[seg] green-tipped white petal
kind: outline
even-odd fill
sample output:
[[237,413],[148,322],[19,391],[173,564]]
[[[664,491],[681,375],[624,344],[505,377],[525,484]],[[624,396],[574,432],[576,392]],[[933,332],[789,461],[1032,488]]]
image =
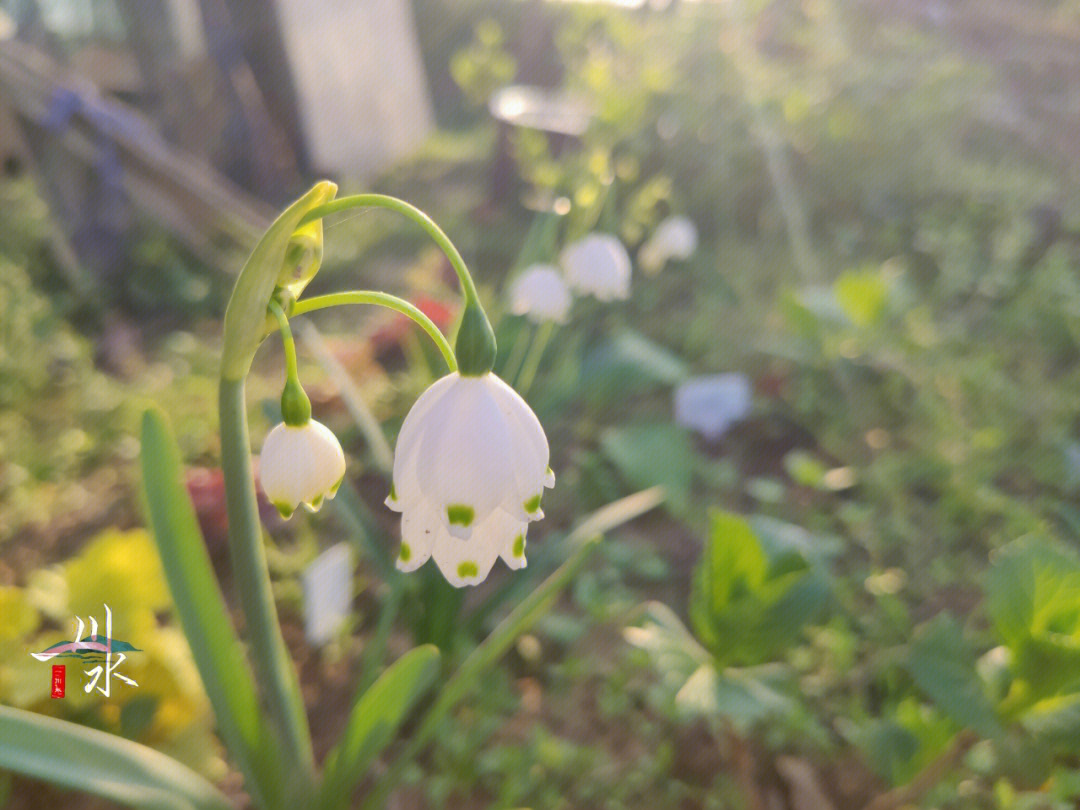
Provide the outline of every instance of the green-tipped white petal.
[[344,454],[338,440],[326,426],[312,419],[302,426],[276,425],[267,436],[259,460],[259,479],[266,496],[284,518],[289,518],[302,503],[309,511],[318,511],[325,499],[334,497],[345,472]]
[[386,505],[402,513],[402,548],[397,567],[407,571],[415,569],[431,556],[450,583],[460,587],[484,581],[496,557],[501,556],[512,569],[525,565],[523,543],[526,524],[543,516],[538,504],[544,487],[553,485],[547,439],[536,416],[520,396],[494,374],[468,377],[453,372],[435,383],[413,406],[399,434],[393,487]]

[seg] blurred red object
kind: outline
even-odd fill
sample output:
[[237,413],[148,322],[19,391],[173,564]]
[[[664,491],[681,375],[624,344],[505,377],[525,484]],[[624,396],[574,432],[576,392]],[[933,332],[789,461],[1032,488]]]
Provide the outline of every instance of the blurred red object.
[[[376,355],[399,348],[406,336],[415,326],[407,317],[392,314],[385,323],[373,332],[370,339]],[[437,299],[427,296],[419,296],[411,302],[442,330],[446,330],[457,316],[457,308]]]
[[220,469],[212,468],[192,467],[186,471],[186,485],[195,509],[198,521],[209,550],[214,554],[223,549],[228,538],[228,523],[223,474]]
[[[227,548],[228,534],[228,522],[223,470],[216,468],[193,467],[186,470],[186,485],[196,512],[197,518],[207,546],[211,556],[216,556]],[[260,517],[265,525],[273,526],[281,521],[276,511],[266,498],[260,487],[256,487]]]

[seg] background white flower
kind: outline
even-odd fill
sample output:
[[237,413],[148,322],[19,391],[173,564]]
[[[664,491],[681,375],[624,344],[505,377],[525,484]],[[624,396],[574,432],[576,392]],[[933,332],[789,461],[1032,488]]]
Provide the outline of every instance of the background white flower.
[[689,218],[680,215],[668,217],[659,224],[650,238],[639,248],[638,261],[645,272],[657,272],[670,259],[683,260],[690,258],[697,249],[698,241],[698,234],[696,226]]
[[267,497],[284,517],[288,518],[302,502],[310,511],[317,511],[325,498],[333,498],[345,474],[345,459],[340,443],[326,426],[314,420],[310,420],[302,426],[291,426],[281,423],[272,429],[265,440],[259,461],[259,480]]
[[546,321],[565,322],[572,303],[572,296],[563,278],[556,267],[551,265],[537,264],[527,268],[512,282],[509,294],[511,312],[517,315],[524,315],[538,324]]
[[402,512],[402,544],[397,564],[402,571],[413,571],[432,556],[448,582],[458,587],[477,584],[487,577],[496,557],[501,556],[512,569],[525,566],[524,548],[527,523],[543,517],[540,503],[544,487],[554,486],[554,476],[548,466],[549,450],[545,434],[533,411],[514,390],[492,373],[476,377],[452,373],[435,382],[413,405],[398,436],[391,493],[386,502],[391,509]]
[[752,403],[752,390],[750,382],[745,375],[737,372],[693,378],[676,387],[674,398],[675,418],[679,424],[697,431],[710,439],[718,439],[736,422],[744,418],[750,411]]
[[625,247],[618,238],[610,234],[593,233],[565,247],[560,255],[560,264],[571,288],[585,294],[590,294],[602,301],[628,298],[630,294],[631,261]]

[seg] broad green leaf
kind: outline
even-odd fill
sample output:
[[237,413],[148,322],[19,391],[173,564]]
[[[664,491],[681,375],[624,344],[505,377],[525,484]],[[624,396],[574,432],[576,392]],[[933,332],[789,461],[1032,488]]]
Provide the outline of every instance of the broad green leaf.
[[1038,703],[1025,713],[1020,722],[1027,731],[1070,752],[1075,752],[1080,746],[1080,694],[1054,698]]
[[[321,255],[321,228],[305,227],[295,245],[292,240],[302,218],[311,209],[331,200],[337,192],[336,185],[326,180],[318,183],[277,218],[258,243],[239,274],[225,314],[222,363],[222,378],[237,381],[245,376],[259,344],[267,332],[267,306],[280,280],[287,284],[296,284],[316,265],[315,245],[316,241]],[[297,251],[293,257],[300,275],[292,276],[286,269],[290,247]]]
[[863,720],[857,723],[845,720],[839,723],[839,727],[846,738],[861,752],[870,766],[890,785],[906,784],[943,752],[956,735],[954,723],[940,714],[934,707],[913,696],[908,696],[895,705],[884,707],[883,716]]
[[685,711],[706,716],[720,716],[732,723],[740,733],[747,733],[757,724],[768,719],[785,716],[794,711],[794,704],[790,697],[781,691],[777,682],[778,671],[759,668],[744,669],[732,668],[719,671],[710,663],[701,667],[688,679],[676,697],[676,703]]
[[688,434],[685,430],[669,422],[638,424],[606,429],[601,436],[601,448],[625,479],[636,487],[663,486],[674,507],[684,507],[687,502],[693,474],[693,453]]
[[589,381],[588,391],[601,395],[624,397],[628,390],[657,385],[673,385],[689,375],[688,368],[680,358],[665,348],[634,331],[626,331],[600,344],[589,353],[583,363],[581,373],[583,378]]
[[230,810],[232,804],[214,786],[182,764],[152,749],[110,734],[23,710],[0,706],[0,768],[88,793],[125,805],[153,810]]
[[994,553],[987,583],[988,609],[1001,640],[1011,646],[1029,637],[1049,632],[1080,638],[1080,560],[1075,553],[1042,538],[1021,538]]
[[785,646],[795,642],[806,624],[817,619],[828,600],[829,588],[827,572],[817,559],[813,564],[807,557],[811,555],[789,541],[792,536],[773,532],[764,543],[750,522],[736,515],[714,510],[709,541],[694,576],[689,609],[691,622],[702,641],[723,663],[749,665],[766,663]]
[[327,808],[347,806],[353,790],[377,756],[392,740],[394,735],[418,701],[428,690],[438,674],[440,666],[440,654],[434,645],[425,645],[409,651],[386,670],[358,700],[352,710],[341,740],[328,756],[321,796],[321,806]]
[[1004,709],[1014,715],[1036,702],[1051,697],[1080,691],[1080,558],[1073,551],[1059,546],[1046,539],[1033,537],[1020,539],[995,553],[987,584],[987,599],[989,611],[999,638],[1010,649],[1014,679]]
[[932,699],[941,711],[960,726],[973,729],[984,736],[998,736],[1003,731],[992,704],[985,694],[976,670],[976,656],[964,638],[962,628],[948,613],[942,613],[922,628],[911,644],[906,667],[921,690]]
[[251,674],[232,625],[202,537],[191,501],[182,479],[179,450],[161,412],[152,409],[145,412],[142,427],[142,469],[147,505],[162,564],[177,612],[217,720],[221,735],[244,775],[246,788],[261,806],[276,807],[281,799],[283,781],[289,774],[280,755],[276,735],[264,719]]
[[711,515],[711,530],[706,552],[698,571],[697,581],[698,595],[693,598],[707,600],[708,609],[714,612],[722,612],[730,602],[742,594],[758,590],[764,581],[768,570],[769,562],[750,524],[740,516],[716,510]]

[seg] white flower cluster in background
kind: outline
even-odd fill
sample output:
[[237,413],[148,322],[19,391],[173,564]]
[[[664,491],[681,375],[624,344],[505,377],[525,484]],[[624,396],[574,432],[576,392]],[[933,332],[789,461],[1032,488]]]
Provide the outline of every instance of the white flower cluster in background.
[[549,466],[549,448],[545,433],[533,411],[513,389],[495,375],[463,376],[454,372],[438,380],[423,393],[407,415],[397,439],[392,488],[386,505],[402,514],[402,542],[396,567],[411,572],[432,557],[447,580],[457,587],[477,584],[486,578],[498,556],[512,569],[525,566],[525,539],[529,522],[544,517],[540,506],[543,490],[554,485],[554,475]]
[[[629,298],[632,269],[629,253],[619,238],[611,234],[594,232],[564,247],[559,256],[559,268],[546,264],[534,264],[522,272],[512,283],[509,294],[510,309],[514,314],[523,315],[537,323],[552,321],[562,324],[567,319],[572,302],[572,292],[582,295],[590,295],[604,302]],[[651,236],[639,249],[638,260],[645,272],[655,273],[671,260],[687,260],[697,250],[698,234],[695,224],[686,216],[672,216],[662,221]]]

